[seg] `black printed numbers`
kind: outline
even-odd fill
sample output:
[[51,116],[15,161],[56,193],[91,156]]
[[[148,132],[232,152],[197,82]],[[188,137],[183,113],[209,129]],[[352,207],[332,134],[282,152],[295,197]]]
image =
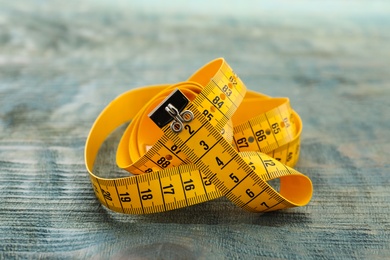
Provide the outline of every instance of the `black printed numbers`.
[[142,201],[143,200],[149,200],[153,198],[153,195],[150,193],[153,192],[149,189],[144,191],[143,191],[140,193]]
[[161,157],[157,162],[157,163],[160,167],[165,168],[170,165],[170,161],[165,158],[166,157]]
[[106,191],[102,189],[101,189],[103,196],[105,199],[106,200],[112,201],[112,198],[110,192]]
[[280,131],[279,124],[278,123],[274,123],[273,125],[272,123],[272,127],[274,134],[278,134],[281,130]]
[[219,167],[220,166],[224,166],[224,164],[222,160],[220,159],[218,158],[220,157],[216,157],[216,161]]
[[268,210],[270,207],[265,203],[267,202],[263,202],[259,205],[265,206]]
[[185,190],[188,191],[194,189],[195,189],[195,184],[194,186],[193,181],[194,180],[190,179],[187,181],[183,182]]
[[269,159],[265,160],[264,161],[264,165],[267,167],[271,166],[275,166],[275,162]]
[[211,114],[207,109],[203,111],[203,115],[207,117],[210,122],[213,117],[213,114]]
[[163,189],[163,193],[166,194],[175,194],[174,188],[172,184],[171,184],[167,186],[164,186]]
[[222,91],[227,95],[225,96],[230,96],[232,94],[232,90],[227,86],[229,85],[224,85],[224,88],[223,86]]
[[179,150],[177,145],[173,145],[171,148],[171,151],[175,153],[175,154],[179,154],[181,151],[181,150],[180,148]]
[[120,200],[123,202],[131,202],[130,194],[127,192],[125,193],[119,194],[120,196]]
[[255,196],[254,192],[249,189],[248,190],[247,188],[246,193],[250,198],[253,198]]
[[293,153],[291,152],[289,152],[288,156],[287,154],[286,162],[292,161],[291,160],[293,157]]
[[208,150],[209,149],[209,145],[208,147],[207,143],[204,142],[206,141],[201,140],[199,144],[202,146],[203,146],[204,151],[205,150]]
[[238,183],[239,182],[239,178],[235,175],[233,174],[235,173],[231,173],[229,176],[233,181],[234,183]]
[[203,178],[203,182],[205,186],[207,186],[211,185],[211,181],[205,176]]
[[260,142],[266,139],[266,136],[264,130],[260,130],[255,133],[255,134],[257,138],[257,141]]
[[257,169],[256,168],[253,162],[249,162],[248,164],[252,169],[253,170]]
[[187,129],[190,135],[194,134],[195,131],[191,129],[191,126],[189,125],[185,125],[184,129],[185,127],[186,131]]
[[237,84],[236,76],[233,76],[233,75],[229,77],[229,81],[234,85],[238,85]]
[[219,96],[215,96],[215,97],[212,102],[213,102],[213,104],[217,106],[219,108],[221,108],[222,107],[224,103]]
[[249,145],[246,138],[244,137],[237,140],[238,149],[239,148],[249,147]]

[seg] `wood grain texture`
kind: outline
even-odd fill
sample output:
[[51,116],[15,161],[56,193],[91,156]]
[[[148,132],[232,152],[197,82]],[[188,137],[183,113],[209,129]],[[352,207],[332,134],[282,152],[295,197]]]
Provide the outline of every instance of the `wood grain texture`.
[[[250,1],[245,5],[237,1],[208,3],[204,0],[192,5],[180,2],[104,1],[0,1],[0,259],[38,258],[83,259],[313,259],[381,259],[390,257],[390,163],[390,100],[390,5],[384,2],[328,3],[322,1],[291,3],[285,2],[267,3]],[[245,212],[223,198],[199,205],[155,215],[135,216],[112,213],[100,205],[94,196],[84,164],[83,153],[85,139],[95,118],[111,99],[129,89],[150,84],[183,81],[202,65],[217,57],[225,57],[249,88],[274,96],[288,96],[304,122],[300,161],[296,167],[312,179],[314,186],[314,196],[309,206],[260,215]],[[115,148],[123,127],[113,134],[102,147],[96,169],[101,175],[116,176],[123,174],[115,165]]]

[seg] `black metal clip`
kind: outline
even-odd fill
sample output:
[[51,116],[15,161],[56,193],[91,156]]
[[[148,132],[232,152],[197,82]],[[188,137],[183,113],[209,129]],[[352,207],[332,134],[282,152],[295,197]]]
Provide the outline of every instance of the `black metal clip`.
[[176,89],[157,107],[149,114],[149,116],[153,122],[154,122],[161,128],[171,122],[171,129],[176,133],[180,133],[185,125],[182,123],[187,123],[192,121],[194,117],[193,113],[188,110],[183,109],[188,105],[189,101],[183,93],[178,89]]

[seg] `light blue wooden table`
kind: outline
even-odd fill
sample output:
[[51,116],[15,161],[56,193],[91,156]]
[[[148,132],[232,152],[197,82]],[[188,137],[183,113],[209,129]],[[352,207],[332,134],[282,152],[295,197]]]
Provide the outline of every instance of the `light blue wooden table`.
[[[302,1],[297,2],[229,1],[148,1],[12,1],[0,0],[0,259],[42,258],[79,259],[378,259],[390,258],[390,163],[390,6],[387,2],[367,1],[350,2]],[[202,65],[217,57],[224,57],[249,88],[273,96],[288,96],[304,122],[300,160],[296,168],[313,179],[314,191],[312,201],[306,206],[262,215],[247,213],[223,198],[191,207],[160,214],[135,216],[112,213],[100,205],[94,196],[84,164],[83,149],[88,132],[97,115],[115,97],[126,90],[151,84],[183,81]],[[121,174],[115,163],[116,143],[120,137],[120,128],[103,146],[97,168],[98,173]]]

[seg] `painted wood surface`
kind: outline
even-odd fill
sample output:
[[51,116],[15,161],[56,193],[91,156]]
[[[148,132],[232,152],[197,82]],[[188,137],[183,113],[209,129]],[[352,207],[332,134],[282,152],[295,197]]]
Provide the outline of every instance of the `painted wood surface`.
[[[385,2],[283,2],[198,1],[194,3],[146,1],[15,1],[0,0],[0,258],[123,259],[347,259],[381,259],[390,257],[390,183],[389,179],[390,137],[390,5]],[[89,129],[97,115],[116,96],[129,89],[151,84],[183,81],[202,65],[217,57],[225,57],[249,88],[274,96],[288,96],[304,122],[300,160],[296,168],[313,179],[314,195],[309,206],[260,215],[245,212],[223,198],[199,205],[155,215],[135,216],[112,213],[100,205],[94,196],[84,164],[83,149]],[[96,168],[100,175],[116,176],[123,174],[115,165],[116,144],[123,129],[119,129],[103,145]]]

